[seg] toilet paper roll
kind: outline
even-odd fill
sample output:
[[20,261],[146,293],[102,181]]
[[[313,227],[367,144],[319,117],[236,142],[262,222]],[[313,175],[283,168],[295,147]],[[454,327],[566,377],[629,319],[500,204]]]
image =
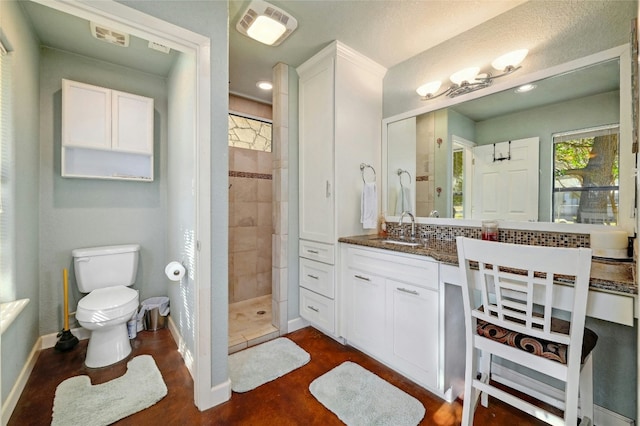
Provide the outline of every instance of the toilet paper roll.
[[168,278],[173,281],[180,281],[185,274],[186,270],[182,264],[176,261],[171,261],[165,268],[165,273]]

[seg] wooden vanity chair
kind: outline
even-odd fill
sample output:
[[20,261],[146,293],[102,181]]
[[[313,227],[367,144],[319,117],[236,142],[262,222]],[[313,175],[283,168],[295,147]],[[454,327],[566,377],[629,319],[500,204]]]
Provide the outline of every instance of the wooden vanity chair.
[[[510,244],[457,237],[457,250],[461,276],[466,332],[466,361],[463,415],[462,425],[472,425],[474,414],[479,395],[483,406],[488,407],[488,394],[499,399],[550,424],[559,425],[576,425],[578,421],[578,402],[580,394],[581,426],[593,424],[592,366],[591,353],[597,340],[597,334],[585,327],[585,321],[591,261],[591,248],[559,248]],[[492,385],[490,381],[492,354],[565,382],[564,399],[559,405],[564,411],[563,418]],[[551,316],[554,303],[554,274],[575,277],[573,289],[573,303],[570,322]],[[480,290],[480,304],[475,303],[474,290]]]

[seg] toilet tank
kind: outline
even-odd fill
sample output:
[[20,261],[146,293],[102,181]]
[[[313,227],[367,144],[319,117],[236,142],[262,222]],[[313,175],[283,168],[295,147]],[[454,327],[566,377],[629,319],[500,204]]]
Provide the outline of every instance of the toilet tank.
[[84,248],[71,250],[74,261],[75,275],[79,291],[83,293],[88,293],[96,289],[114,286],[130,286],[134,283],[137,272],[138,261],[140,246],[136,244]]

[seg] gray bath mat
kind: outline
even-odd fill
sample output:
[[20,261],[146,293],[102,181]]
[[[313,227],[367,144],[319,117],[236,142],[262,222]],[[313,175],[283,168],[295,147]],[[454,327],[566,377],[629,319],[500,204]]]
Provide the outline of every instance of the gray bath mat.
[[92,385],[89,376],[77,376],[67,379],[58,385],[54,398],[52,426],[67,426],[72,425],[95,426],[109,425],[121,419],[151,406],[163,398],[167,393],[167,388],[159,371],[151,355],[142,355],[134,358],[127,364],[127,371],[123,376],[102,384]]
[[230,355],[228,361],[232,390],[239,393],[248,391],[284,375],[310,362],[310,355],[289,339],[285,338],[279,338]]
[[349,426],[371,426],[375,425],[412,426],[418,425],[425,415],[425,408],[418,400],[355,363],[347,361],[314,380],[309,387],[313,396]]

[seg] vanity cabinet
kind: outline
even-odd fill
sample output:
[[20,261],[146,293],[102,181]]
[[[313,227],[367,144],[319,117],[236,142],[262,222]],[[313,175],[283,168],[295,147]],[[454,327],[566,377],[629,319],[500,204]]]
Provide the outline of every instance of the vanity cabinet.
[[[363,183],[360,168],[360,163],[367,163],[379,170],[381,148],[382,82],[386,69],[336,40],[297,68],[299,79],[299,248],[300,270],[300,313],[303,318],[333,337],[340,337],[338,304],[340,295],[336,288],[339,260],[334,257],[339,236],[366,233],[360,222],[360,207]],[[318,322],[318,318],[328,314],[333,311],[332,321]],[[321,284],[329,287],[319,287],[319,271],[328,278]]]
[[420,384],[434,391],[438,391],[439,345],[440,340],[439,281],[439,264],[429,258],[343,244],[340,248],[344,263],[342,287],[345,297],[343,304],[346,322],[345,338],[349,344],[376,358]]
[[61,173],[62,177],[75,177],[105,179],[120,179],[146,181],[153,181],[153,117],[154,99],[69,80],[62,79],[62,127]]

